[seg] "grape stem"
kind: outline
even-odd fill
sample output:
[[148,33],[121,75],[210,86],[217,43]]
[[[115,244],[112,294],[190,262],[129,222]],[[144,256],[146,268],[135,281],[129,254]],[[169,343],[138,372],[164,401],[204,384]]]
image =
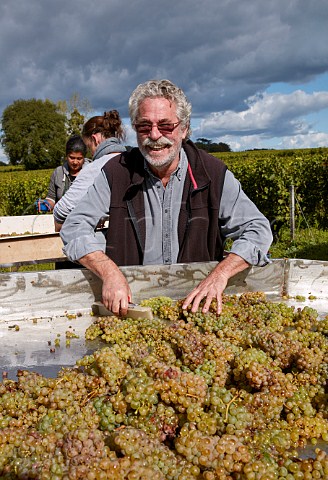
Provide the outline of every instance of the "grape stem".
[[126,426],[124,425],[122,425],[120,426],[116,428],[115,427],[115,431],[118,431],[126,428]]
[[86,405],[87,402],[99,394],[99,388],[96,389],[88,393],[84,400],[81,403],[81,405],[82,407]]
[[225,417],[224,422],[227,423],[228,419],[229,409],[231,405],[231,404],[236,403],[235,401],[239,398],[240,394],[239,392],[238,394],[233,397],[228,403],[226,407]]
[[66,381],[70,380],[65,376],[64,376],[62,377],[56,382],[56,386],[58,386],[61,382],[65,380]]

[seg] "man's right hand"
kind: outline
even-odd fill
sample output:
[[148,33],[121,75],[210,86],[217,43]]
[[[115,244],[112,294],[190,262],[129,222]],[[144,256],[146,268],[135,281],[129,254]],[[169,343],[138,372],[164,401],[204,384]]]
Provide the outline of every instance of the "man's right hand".
[[116,264],[102,251],[97,251],[84,256],[78,262],[94,273],[103,281],[102,290],[102,302],[106,308],[116,315],[126,315],[127,313],[129,302],[131,302],[132,298],[131,290],[125,277]]
[[125,277],[115,264],[116,270],[111,270],[109,275],[108,275],[103,279],[102,294],[102,301],[106,308],[110,310],[114,314],[119,316],[123,316],[127,314],[129,302],[131,302],[132,295],[131,294],[130,288]]

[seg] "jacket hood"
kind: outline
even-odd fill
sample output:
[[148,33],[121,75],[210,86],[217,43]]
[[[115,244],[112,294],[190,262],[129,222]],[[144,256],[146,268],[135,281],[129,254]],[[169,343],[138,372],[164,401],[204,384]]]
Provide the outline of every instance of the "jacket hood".
[[116,137],[110,137],[102,142],[97,148],[93,156],[93,161],[108,154],[118,152],[116,153],[120,153],[126,151],[126,149]]

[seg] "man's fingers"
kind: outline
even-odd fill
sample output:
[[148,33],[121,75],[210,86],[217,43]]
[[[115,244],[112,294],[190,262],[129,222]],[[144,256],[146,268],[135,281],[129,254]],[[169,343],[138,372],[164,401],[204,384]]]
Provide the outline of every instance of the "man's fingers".
[[183,304],[182,308],[185,309],[192,303],[192,307],[191,311],[194,313],[196,312],[199,306],[200,301],[204,298],[204,294],[201,293],[197,291],[193,291],[187,296]]
[[187,308],[190,304],[196,295],[196,293],[192,292],[185,298],[183,305],[182,304],[182,309],[187,309]]
[[115,297],[110,303],[110,309],[114,315],[120,316],[124,316],[127,314],[128,310],[128,299],[123,297]]
[[198,310],[200,304],[203,299],[206,298],[206,300],[202,310],[205,314],[208,310],[212,299],[212,295],[208,296],[207,295],[207,294],[201,291],[195,291],[190,293],[186,298],[183,304],[182,308],[185,309],[191,304],[192,304],[191,312],[194,313]]
[[216,292],[215,294],[208,292],[206,293],[198,291],[193,291],[186,297],[182,306],[183,310],[187,309],[190,304],[192,304],[191,311],[193,314],[197,311],[202,300],[205,299],[204,304],[201,309],[202,313],[208,313],[213,298],[217,298],[217,314],[220,314],[222,311],[222,300],[221,296]]
[[203,313],[207,313],[208,311],[213,297],[208,295],[206,298],[205,302],[203,306],[202,311]]
[[128,311],[128,299],[126,298],[122,299],[121,298],[120,305],[120,309],[119,314],[122,316],[126,316]]
[[217,298],[217,313],[218,315],[222,313],[222,297],[220,296],[218,297]]

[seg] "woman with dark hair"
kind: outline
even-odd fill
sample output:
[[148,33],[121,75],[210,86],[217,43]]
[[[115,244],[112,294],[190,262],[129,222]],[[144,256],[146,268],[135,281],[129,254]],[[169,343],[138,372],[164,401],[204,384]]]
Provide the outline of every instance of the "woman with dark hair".
[[48,210],[51,211],[56,203],[57,203],[70,187],[84,165],[90,162],[85,158],[87,151],[86,145],[80,135],[73,135],[68,140],[66,144],[66,158],[64,164],[57,167],[51,175],[47,196],[45,201],[40,201],[46,204]]
[[73,209],[84,195],[90,185],[92,185],[95,178],[100,172],[104,164],[109,160],[118,154],[124,152],[126,149],[122,142],[125,137],[121,119],[117,110],[106,111],[103,116],[95,116],[89,119],[82,128],[82,137],[84,142],[93,156],[92,158],[93,162],[86,166],[81,173],[70,189],[56,205],[54,209],[55,230],[59,232],[67,216]]

